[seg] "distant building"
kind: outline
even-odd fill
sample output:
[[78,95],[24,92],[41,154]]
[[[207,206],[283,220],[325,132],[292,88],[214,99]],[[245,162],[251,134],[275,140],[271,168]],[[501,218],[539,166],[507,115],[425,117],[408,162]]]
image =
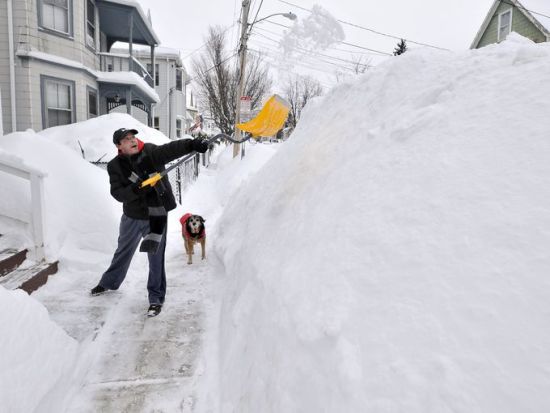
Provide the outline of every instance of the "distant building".
[[470,48],[474,49],[505,40],[508,34],[513,31],[537,43],[550,41],[550,16],[550,4],[550,0],[495,0],[476,36]]
[[[153,88],[154,67],[150,72],[134,56],[133,44],[148,45],[150,60],[155,61],[155,48],[160,42],[137,2],[125,0],[37,0],[29,1],[8,0],[0,2],[0,92],[4,133],[31,128],[35,130],[81,121],[110,112],[123,105],[127,113],[140,111],[146,123],[153,125],[152,106],[161,100]],[[129,43],[128,54],[111,54],[111,47],[116,41]]]
[[190,132],[192,127],[196,124],[197,117],[199,113],[197,105],[197,101],[193,91],[189,88],[187,91],[187,97],[186,102],[187,100],[186,113],[186,133]]
[[[179,51],[173,49],[162,47],[155,48],[155,79],[154,84],[155,90],[160,99],[159,103],[153,106],[153,127],[161,132],[171,139],[176,139],[181,137],[185,134],[186,126],[186,84],[187,74],[183,66]],[[141,47],[134,51],[134,55],[150,74],[153,72],[150,53]],[[144,123],[147,123],[147,118],[145,113],[140,111],[134,111],[133,116]],[[123,52],[127,52],[127,50],[119,50]]]

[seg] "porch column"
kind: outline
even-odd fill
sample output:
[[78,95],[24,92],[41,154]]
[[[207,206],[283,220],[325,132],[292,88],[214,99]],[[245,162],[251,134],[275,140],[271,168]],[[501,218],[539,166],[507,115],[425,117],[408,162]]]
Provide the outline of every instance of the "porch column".
[[133,12],[130,12],[129,21],[129,71],[131,72],[135,71],[133,69],[133,63],[134,65],[133,58]]
[[127,114],[132,115],[132,94],[131,89],[129,86],[126,91],[126,102]]
[[[151,59],[151,65],[152,69],[150,74],[152,78],[152,84],[153,82],[152,88],[155,89],[156,70],[155,57],[155,45],[151,45],[151,56],[150,61]],[[149,125],[148,126],[152,127],[153,125],[154,113],[154,104],[150,104],[149,120],[148,118]]]

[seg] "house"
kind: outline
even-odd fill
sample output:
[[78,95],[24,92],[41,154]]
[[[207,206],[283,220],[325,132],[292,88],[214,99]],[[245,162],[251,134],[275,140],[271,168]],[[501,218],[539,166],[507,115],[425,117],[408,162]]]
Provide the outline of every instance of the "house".
[[[161,132],[171,139],[181,138],[185,134],[186,124],[186,84],[187,74],[182,62],[179,50],[162,47],[157,47],[155,50],[155,71],[154,88],[159,97],[160,101],[154,106],[153,127]],[[141,64],[149,73],[153,72],[150,53],[144,47],[136,47],[134,51],[134,55]],[[133,111],[132,115],[142,122],[147,123],[146,113],[142,111]],[[117,47],[113,52],[128,53],[128,49],[122,49]]]
[[546,0],[495,0],[477,34],[471,45],[471,49],[481,48],[489,44],[497,43],[505,40],[508,34],[513,31],[537,43],[550,41],[550,1]]
[[189,88],[187,94],[186,98],[187,102],[187,108],[186,106],[187,111],[186,122],[186,133],[190,133],[192,128],[194,127],[197,122],[197,116],[199,115],[199,111],[197,106],[198,102],[191,88]]
[[[161,101],[153,86],[154,64],[151,73],[135,57],[133,51],[135,43],[149,47],[151,61],[155,62],[155,48],[160,42],[138,3],[133,0],[39,0],[29,1],[7,0],[0,2],[0,91],[4,133],[31,128],[38,131],[49,127],[82,121],[102,114],[106,114],[122,106],[131,114],[133,109],[143,112],[149,126],[153,124],[153,105]],[[129,44],[128,54],[110,53],[114,42],[124,42]]]

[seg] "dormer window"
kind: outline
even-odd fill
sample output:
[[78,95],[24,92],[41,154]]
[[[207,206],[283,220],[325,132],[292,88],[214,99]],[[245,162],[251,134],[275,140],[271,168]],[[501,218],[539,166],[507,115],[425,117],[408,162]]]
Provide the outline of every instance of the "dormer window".
[[505,40],[507,36],[511,31],[512,17],[512,9],[511,9],[499,14],[498,21],[498,42]]

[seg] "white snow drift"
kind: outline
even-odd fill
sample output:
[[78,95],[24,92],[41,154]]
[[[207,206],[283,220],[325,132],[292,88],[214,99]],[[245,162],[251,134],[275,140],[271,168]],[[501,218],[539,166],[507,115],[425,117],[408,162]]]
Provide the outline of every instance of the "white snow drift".
[[418,51],[388,61],[352,83],[343,85],[311,104],[290,140],[231,202],[220,220],[220,237],[215,243],[228,274],[221,316],[220,410],[226,412],[550,412],[550,277],[550,118],[548,114],[550,44],[535,45],[513,34],[504,44],[458,53]]

